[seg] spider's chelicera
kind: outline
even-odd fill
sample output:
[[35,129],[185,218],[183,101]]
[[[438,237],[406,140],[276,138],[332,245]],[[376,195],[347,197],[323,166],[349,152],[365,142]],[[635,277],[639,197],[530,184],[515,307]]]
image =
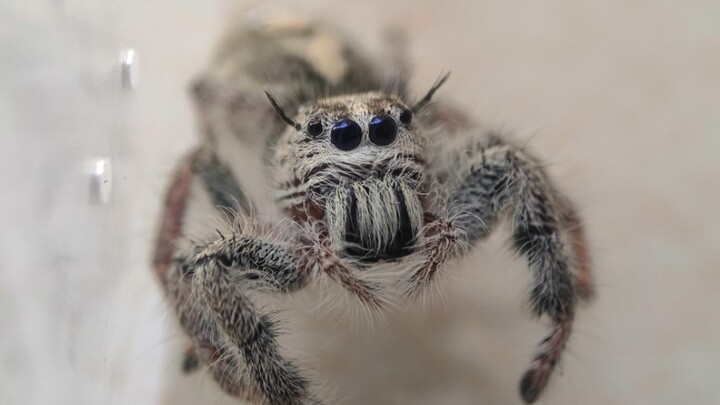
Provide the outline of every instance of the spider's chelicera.
[[[577,301],[592,294],[592,280],[582,225],[570,201],[558,192],[533,156],[498,137],[480,130],[454,108],[429,103],[448,75],[439,80],[420,100],[412,104],[403,92],[384,91],[372,69],[347,44],[337,56],[353,63],[321,65],[318,60],[298,60],[297,52],[286,52],[283,48],[321,35],[309,27],[303,30],[257,31],[234,40],[236,54],[219,59],[224,73],[234,68],[256,81],[260,71],[266,79],[257,84],[251,80],[204,78],[195,87],[201,119],[206,128],[207,142],[178,167],[167,196],[153,264],[192,343],[187,364],[205,363],[221,386],[231,395],[271,404],[320,404],[303,372],[280,352],[274,320],[253,301],[253,290],[286,295],[310,285],[319,277],[329,277],[371,310],[382,311],[388,289],[408,299],[423,292],[448,264],[489,235],[503,216],[511,217],[513,248],[526,259],[532,273],[530,299],[535,313],[550,317],[553,327],[519,386],[524,400],[533,403],[547,383],[570,336]],[[275,204],[297,225],[280,234],[268,235],[251,226],[237,226],[234,231],[189,247],[181,245],[189,201],[195,193],[205,193],[219,210],[233,210],[241,224],[257,223],[252,197],[246,194],[233,172],[232,155],[222,146],[223,136],[242,141],[261,132],[267,139],[266,161]],[[264,85],[292,89],[296,100],[287,110],[267,92],[270,104],[258,98]],[[394,278],[384,283],[371,282],[363,277],[379,265],[396,269]],[[326,66],[344,66],[343,74]],[[314,98],[320,89],[332,95]],[[192,188],[200,183],[202,192]]]

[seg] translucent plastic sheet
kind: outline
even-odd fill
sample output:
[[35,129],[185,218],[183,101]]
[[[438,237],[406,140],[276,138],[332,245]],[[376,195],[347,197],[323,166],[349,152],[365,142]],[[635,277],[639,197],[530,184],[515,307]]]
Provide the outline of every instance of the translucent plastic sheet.
[[[168,40],[194,23],[210,26],[205,21],[216,16],[213,4],[187,5],[176,14],[179,18],[153,32],[150,26],[160,20],[160,12],[172,13],[172,1],[145,5],[120,2],[14,2],[0,4],[0,89],[0,153],[0,183],[3,189],[0,246],[0,314],[1,332],[0,403],[159,403],[168,323],[163,300],[148,265],[160,194],[173,160],[192,142],[194,126],[184,92],[191,69],[200,70],[203,53],[209,50],[207,27],[192,36],[194,47]],[[169,48],[184,50],[169,61],[159,45],[167,41]],[[162,108],[171,115],[162,118],[156,105],[170,87]],[[142,78],[142,53],[148,53],[146,76]]]

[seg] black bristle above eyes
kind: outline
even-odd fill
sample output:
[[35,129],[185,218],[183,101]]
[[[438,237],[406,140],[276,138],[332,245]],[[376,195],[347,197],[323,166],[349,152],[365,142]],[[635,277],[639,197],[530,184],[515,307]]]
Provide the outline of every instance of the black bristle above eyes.
[[404,110],[400,115],[399,120],[400,118],[400,122],[404,125],[410,125],[412,121],[412,111],[408,110]]
[[307,129],[308,134],[312,136],[317,136],[321,134],[322,134],[324,128],[323,127],[322,123],[319,121],[315,121],[308,124]]

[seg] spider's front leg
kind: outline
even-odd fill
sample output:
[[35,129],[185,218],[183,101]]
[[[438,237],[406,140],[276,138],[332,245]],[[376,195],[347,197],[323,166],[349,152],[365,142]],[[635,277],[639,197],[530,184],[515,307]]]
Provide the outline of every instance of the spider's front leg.
[[307,280],[297,269],[298,261],[294,255],[278,244],[249,235],[233,234],[219,239],[199,248],[192,256],[179,259],[168,275],[168,287],[183,326],[200,348],[201,355],[209,365],[213,375],[223,388],[231,394],[272,404],[318,404],[309,391],[308,383],[295,365],[280,354],[274,322],[269,314],[263,312],[252,300],[252,291],[286,294],[303,287]]
[[253,302],[255,292],[286,294],[305,286],[308,272],[298,270],[299,261],[286,244],[268,237],[258,237],[252,230],[246,229],[188,249],[181,246],[186,230],[184,224],[191,194],[205,192],[217,209],[235,211],[239,221],[252,222],[250,202],[228,169],[220,163],[211,149],[203,146],[184,160],[176,172],[166,197],[163,217],[154,260],[155,269],[180,320],[192,343],[192,347],[188,351],[184,367],[188,368],[201,362],[207,365],[213,376],[225,391],[240,398],[272,404],[319,404],[309,392],[308,382],[294,365],[280,355],[273,319]]
[[469,245],[488,236],[501,216],[507,211],[511,213],[513,246],[518,253],[527,259],[533,278],[529,296],[536,315],[548,314],[553,323],[552,332],[542,343],[533,365],[522,378],[520,389],[525,402],[534,402],[545,387],[570,337],[577,299],[591,297],[593,289],[591,273],[583,229],[574,209],[567,199],[556,191],[538,163],[525,152],[494,137],[490,137],[456,153],[454,160],[461,163],[453,171],[461,176],[450,187],[448,210],[453,215],[448,219],[439,219],[429,225],[430,235],[425,244],[425,262],[410,276],[415,292],[431,281],[443,261],[453,257],[461,243]]

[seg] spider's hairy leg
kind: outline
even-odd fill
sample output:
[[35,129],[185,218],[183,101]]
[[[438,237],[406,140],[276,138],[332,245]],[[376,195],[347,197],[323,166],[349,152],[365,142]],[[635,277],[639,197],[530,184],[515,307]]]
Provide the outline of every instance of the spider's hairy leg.
[[197,182],[220,213],[235,212],[240,220],[251,220],[250,201],[230,172],[218,159],[210,148],[202,147],[184,159],[176,171],[167,194],[154,259],[154,267],[179,318],[181,324],[192,341],[192,345],[186,353],[187,366],[198,360],[208,366],[212,375],[224,390],[237,397],[269,403],[319,403],[308,395],[307,383],[292,364],[279,356],[273,323],[269,316],[258,311],[248,296],[247,291],[258,290],[286,293],[302,287],[306,280],[297,270],[295,257],[280,245],[243,233],[237,233],[229,236],[221,235],[218,241],[198,245],[191,249],[181,246],[186,232],[185,223],[191,193],[199,191],[191,186]]
[[274,133],[283,127],[275,121],[275,111],[258,88],[254,91],[238,84],[226,81],[207,73],[196,78],[193,82],[190,90],[195,106],[201,132],[207,141],[214,142],[218,148],[229,147],[239,141],[244,146],[261,144]]
[[594,279],[592,271],[592,264],[584,225],[579,217],[576,209],[569,200],[560,196],[561,218],[561,224],[569,240],[569,244],[571,249],[570,255],[574,263],[573,270],[573,277],[576,293],[581,300],[590,300],[594,297],[595,293]]
[[534,312],[538,315],[547,314],[552,321],[552,332],[542,343],[533,365],[522,378],[520,389],[525,402],[534,402],[545,387],[562,354],[571,333],[577,298],[587,297],[592,289],[589,265],[584,238],[579,220],[568,200],[557,192],[536,160],[520,149],[492,137],[489,142],[469,149],[472,164],[461,170],[461,181],[451,194],[451,206],[458,214],[451,222],[463,232],[469,244],[488,236],[501,214],[510,210],[513,227],[513,246],[518,253],[527,259],[533,275],[530,297]]
[[167,279],[167,272],[174,258],[179,252],[179,245],[185,234],[184,224],[191,195],[193,182],[199,180],[203,185],[215,207],[223,207],[238,213],[248,214],[250,210],[250,201],[228,169],[218,161],[217,157],[207,145],[198,148],[182,160],[176,169],[165,197],[159,232],[157,237],[153,259],[153,265],[158,277],[162,281]]
[[225,391],[237,397],[250,400],[259,396],[242,372],[242,363],[238,364],[235,357],[228,355],[227,348],[223,346],[219,340],[219,331],[199,305],[195,305],[192,296],[192,276],[194,271],[186,258],[177,257],[169,267],[166,273],[168,279],[164,280],[167,294],[171,304],[178,315],[180,323],[187,334],[191,343],[184,354],[183,371],[188,372],[198,368],[203,363],[208,365],[209,370],[214,378]]
[[[294,364],[281,356],[274,322],[270,315],[261,311],[251,299],[253,291],[285,294],[298,290],[306,284],[307,280],[297,269],[297,258],[278,244],[249,235],[232,234],[198,248],[198,252],[186,259],[177,269],[182,269],[180,284],[189,283],[189,295],[183,300],[176,300],[178,313],[185,327],[202,345],[206,343],[218,349],[215,356],[219,362],[211,362],[210,368],[219,367],[223,371],[213,370],[213,374],[223,388],[232,393],[273,404],[297,404],[318,403],[310,395],[308,382]],[[176,284],[174,288],[187,288]]]
[[[208,145],[197,149],[186,157],[177,168],[169,189],[165,198],[161,227],[156,244],[155,254],[153,262],[157,274],[162,283],[167,279],[167,273],[175,256],[181,253],[181,248],[179,244],[185,233],[183,224],[192,190],[192,183],[198,179],[212,201],[213,206],[248,215],[250,211],[250,202],[230,172],[217,158]],[[188,342],[184,355],[182,368],[184,372],[194,371],[199,366],[200,360],[195,344]]]

